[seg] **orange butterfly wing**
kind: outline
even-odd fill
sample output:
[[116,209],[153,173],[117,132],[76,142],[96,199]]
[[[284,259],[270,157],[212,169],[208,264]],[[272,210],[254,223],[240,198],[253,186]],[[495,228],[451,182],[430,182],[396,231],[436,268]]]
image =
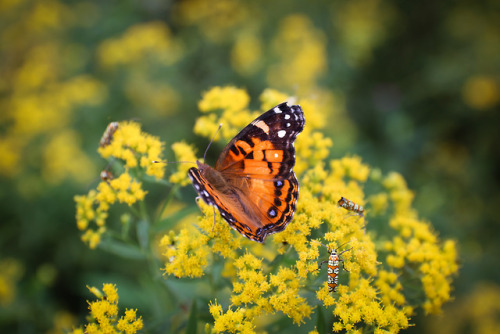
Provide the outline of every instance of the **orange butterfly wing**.
[[296,137],[303,129],[305,122],[302,110],[298,105],[291,106],[286,103],[282,103],[263,114],[246,127],[229,143],[221,154],[214,168],[198,162],[198,168],[190,168],[189,175],[195,188],[200,195],[208,204],[216,206],[225,220],[240,233],[253,240],[263,242],[267,234],[275,233],[283,230],[291,220],[295,211],[298,194],[298,182],[292,169],[295,163],[295,155],[294,142]]

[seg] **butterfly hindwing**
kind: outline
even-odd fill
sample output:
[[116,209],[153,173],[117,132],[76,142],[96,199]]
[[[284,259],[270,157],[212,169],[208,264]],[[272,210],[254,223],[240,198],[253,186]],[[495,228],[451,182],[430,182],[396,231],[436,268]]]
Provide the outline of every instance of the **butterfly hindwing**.
[[251,179],[249,197],[252,203],[258,203],[257,207],[261,214],[261,221],[267,221],[261,232],[265,234],[275,233],[283,230],[293,217],[296,209],[296,204],[298,196],[299,185],[294,173],[292,172],[288,179],[281,179],[273,181],[256,179]]
[[201,197],[207,204],[215,206],[227,223],[241,234],[254,241],[263,242],[266,234],[261,225],[261,217],[255,214],[251,214],[244,209],[253,206],[248,199],[245,202],[245,196],[240,190],[234,189],[228,189],[228,191],[221,191],[215,188],[206,178],[206,174],[215,171],[211,167],[205,165],[204,169],[191,168],[188,173],[194,187]]

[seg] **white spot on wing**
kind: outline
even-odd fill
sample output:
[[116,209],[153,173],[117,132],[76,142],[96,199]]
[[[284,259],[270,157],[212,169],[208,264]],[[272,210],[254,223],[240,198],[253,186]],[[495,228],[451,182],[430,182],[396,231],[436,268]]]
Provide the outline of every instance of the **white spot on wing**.
[[284,118],[287,120],[290,119],[290,115],[289,114],[285,114]]
[[278,134],[277,132],[279,138],[282,138],[286,135],[286,131],[284,130],[280,130],[279,132],[278,130]]
[[279,107],[275,107],[274,110],[274,112],[278,114],[281,113],[282,113],[282,111]]

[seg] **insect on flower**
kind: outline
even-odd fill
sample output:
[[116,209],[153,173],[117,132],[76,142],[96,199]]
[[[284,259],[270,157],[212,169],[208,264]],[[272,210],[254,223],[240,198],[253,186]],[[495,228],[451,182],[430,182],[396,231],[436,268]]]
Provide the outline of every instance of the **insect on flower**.
[[113,173],[107,169],[105,169],[100,173],[100,177],[102,181],[107,182],[108,182],[115,178],[114,177]]
[[248,125],[227,144],[213,168],[205,163],[197,162],[197,168],[191,168],[188,173],[195,189],[206,203],[217,208],[228,224],[249,239],[263,243],[267,235],[282,231],[292,219],[295,212],[299,189],[298,181],[292,169],[295,164],[295,153],[294,142],[298,134],[303,130],[305,122],[303,111],[299,105],[291,105],[285,102],[280,104],[264,113]]
[[109,145],[111,142],[113,138],[114,133],[115,133],[119,126],[119,123],[117,122],[111,122],[107,127],[100,140],[99,146],[101,147],[105,147]]
[[338,283],[339,267],[339,262],[342,262],[344,269],[347,271],[344,266],[344,261],[339,257],[344,253],[352,249],[352,248],[343,251],[338,254],[335,248],[331,249],[324,245],[323,246],[327,247],[330,254],[329,259],[321,262],[318,267],[318,271],[324,263],[328,262],[328,282],[327,280],[329,292],[337,292]]
[[345,198],[346,197],[341,197],[341,198],[338,202],[339,207],[342,207],[349,211],[350,211],[357,215],[361,217],[364,217],[364,210],[363,206],[357,204]]

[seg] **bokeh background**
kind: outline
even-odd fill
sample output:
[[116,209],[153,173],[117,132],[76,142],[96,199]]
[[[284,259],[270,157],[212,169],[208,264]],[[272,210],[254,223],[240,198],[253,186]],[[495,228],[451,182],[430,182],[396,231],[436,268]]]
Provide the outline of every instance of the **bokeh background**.
[[[498,3],[492,0],[446,2],[379,0],[290,1],[196,0],[174,1],[157,0],[96,2],[44,0],[0,0],[0,284],[0,332],[31,333],[47,332],[58,333],[67,324],[79,324],[87,312],[88,285],[100,286],[102,282],[117,282],[122,303],[147,315],[154,312],[145,293],[135,288],[147,274],[143,262],[120,258],[102,250],[91,250],[81,242],[75,223],[74,194],[84,194],[98,182],[99,173],[107,164],[96,152],[101,134],[110,121],[135,120],[143,124],[143,129],[169,144],[181,140],[195,144],[201,153],[208,142],[193,135],[192,128],[199,113],[197,104],[203,92],[214,86],[229,85],[247,89],[257,110],[259,95],[268,87],[298,96],[316,99],[325,104],[326,134],[334,140],[333,158],[356,153],[367,163],[386,172],[393,170],[402,173],[415,193],[415,205],[421,216],[431,221],[442,237],[458,240],[462,268],[455,284],[455,301],[447,305],[441,317],[416,316],[407,332],[480,333],[486,328],[500,328],[500,226],[499,222],[500,194],[500,13]],[[166,195],[159,191],[152,191],[153,203]],[[217,149],[213,149],[207,161],[215,161]],[[186,199],[195,194],[193,190],[185,189]]]

